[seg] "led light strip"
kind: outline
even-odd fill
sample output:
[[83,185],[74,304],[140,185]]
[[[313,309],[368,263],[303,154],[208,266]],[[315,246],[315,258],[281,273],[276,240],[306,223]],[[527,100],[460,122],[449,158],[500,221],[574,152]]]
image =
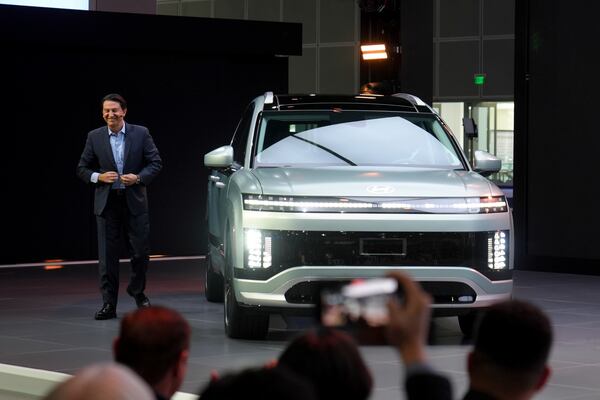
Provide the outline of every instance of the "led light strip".
[[454,208],[458,209],[481,208],[495,208],[506,207],[506,202],[490,202],[488,203],[482,202],[478,203],[466,203],[444,204],[424,203],[415,205],[407,203],[382,203],[380,206],[385,209],[408,209],[423,208],[427,209],[438,208]]
[[378,205],[371,203],[361,203],[339,202],[315,202],[293,201],[278,201],[268,200],[246,199],[245,198],[244,203],[251,206],[281,207],[302,208],[374,208]]
[[502,201],[494,202],[464,203],[445,204],[425,203],[421,204],[399,203],[362,203],[340,202],[314,202],[292,201],[259,200],[257,199],[245,199],[244,204],[251,206],[278,207],[301,208],[341,208],[345,209],[352,208],[358,208],[362,209],[371,208],[396,209],[403,209],[407,210],[418,209],[443,209],[447,208],[462,209],[489,208],[499,208],[506,207],[506,202]]

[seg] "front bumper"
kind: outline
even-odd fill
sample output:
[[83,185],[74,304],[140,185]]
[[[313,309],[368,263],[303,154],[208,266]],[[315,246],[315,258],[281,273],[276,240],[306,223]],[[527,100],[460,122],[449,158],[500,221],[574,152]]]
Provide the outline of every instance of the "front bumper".
[[288,301],[290,291],[299,284],[306,282],[348,281],[357,278],[371,278],[380,277],[393,270],[399,270],[409,274],[416,280],[422,282],[424,286],[430,283],[439,283],[442,288],[449,283],[459,283],[465,285],[453,285],[453,287],[467,287],[471,289],[473,294],[473,300],[459,301],[459,295],[448,295],[454,297],[453,301],[432,304],[434,308],[460,309],[486,307],[496,302],[510,298],[513,284],[512,279],[497,281],[492,281],[479,272],[469,268],[461,267],[403,267],[371,266],[367,268],[361,267],[299,267],[288,269],[265,281],[250,280],[234,278],[234,285],[238,302],[246,305],[279,308],[312,308],[316,304],[308,298],[314,294],[307,292],[307,301],[303,303],[292,303]]

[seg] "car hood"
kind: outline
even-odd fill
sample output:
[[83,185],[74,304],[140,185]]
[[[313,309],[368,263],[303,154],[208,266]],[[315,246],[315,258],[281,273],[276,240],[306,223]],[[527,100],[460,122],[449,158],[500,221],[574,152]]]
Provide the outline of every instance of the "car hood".
[[472,197],[496,195],[502,195],[502,191],[479,174],[469,171],[420,168],[386,167],[377,169],[362,167],[331,167],[311,168],[271,167],[254,169],[252,172],[259,182],[265,195],[293,196],[310,196],[357,197],[361,196],[378,197]]

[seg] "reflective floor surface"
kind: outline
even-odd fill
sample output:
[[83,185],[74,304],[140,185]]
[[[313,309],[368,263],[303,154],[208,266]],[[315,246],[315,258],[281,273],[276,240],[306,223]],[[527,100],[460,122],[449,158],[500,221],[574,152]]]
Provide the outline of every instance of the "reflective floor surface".
[[[70,265],[60,269],[46,270],[40,267],[22,268],[0,268],[0,363],[71,373],[93,362],[111,360],[111,344],[118,331],[119,320],[95,321],[93,315],[101,305],[95,265]],[[149,266],[147,294],[153,303],[171,307],[182,313],[192,325],[193,331],[189,369],[182,391],[196,394],[207,382],[212,369],[222,373],[248,366],[260,365],[277,357],[290,339],[301,330],[311,325],[311,320],[294,320],[294,329],[287,329],[281,318],[272,318],[271,332],[265,341],[232,340],[223,335],[223,305],[207,303],[203,295],[204,260],[184,260],[180,261],[155,261]],[[542,399],[574,399],[583,400],[600,398],[600,277],[589,276],[516,271],[514,297],[530,300],[539,305],[551,316],[555,331],[555,345],[551,357],[552,375],[549,384],[537,398]],[[433,365],[451,377],[458,398],[466,388],[465,356],[471,347],[462,340],[455,318],[436,318],[428,353]],[[390,348],[382,346],[363,346],[361,350],[374,376],[375,386],[372,399],[404,399],[401,384],[402,366],[396,353]],[[134,300],[125,294],[129,265],[122,264],[121,295],[118,307],[118,316],[134,309]]]

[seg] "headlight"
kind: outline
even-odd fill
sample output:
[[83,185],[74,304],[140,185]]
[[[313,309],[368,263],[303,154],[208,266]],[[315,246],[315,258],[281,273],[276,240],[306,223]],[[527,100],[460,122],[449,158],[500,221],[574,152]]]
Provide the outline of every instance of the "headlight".
[[493,270],[498,270],[507,269],[508,265],[508,260],[509,236],[508,231],[497,231],[488,233],[488,267]]
[[506,212],[508,208],[505,196],[454,198],[409,198],[377,199],[366,197],[299,197],[295,196],[243,195],[244,209],[256,211],[291,212],[320,212],[369,213],[419,213],[452,214],[495,213]]
[[260,230],[252,229],[246,229],[244,232],[244,237],[245,247],[244,251],[245,257],[245,265],[250,268],[254,269],[259,268],[267,268],[271,267],[272,260],[271,243],[271,237],[263,235],[263,234]]

